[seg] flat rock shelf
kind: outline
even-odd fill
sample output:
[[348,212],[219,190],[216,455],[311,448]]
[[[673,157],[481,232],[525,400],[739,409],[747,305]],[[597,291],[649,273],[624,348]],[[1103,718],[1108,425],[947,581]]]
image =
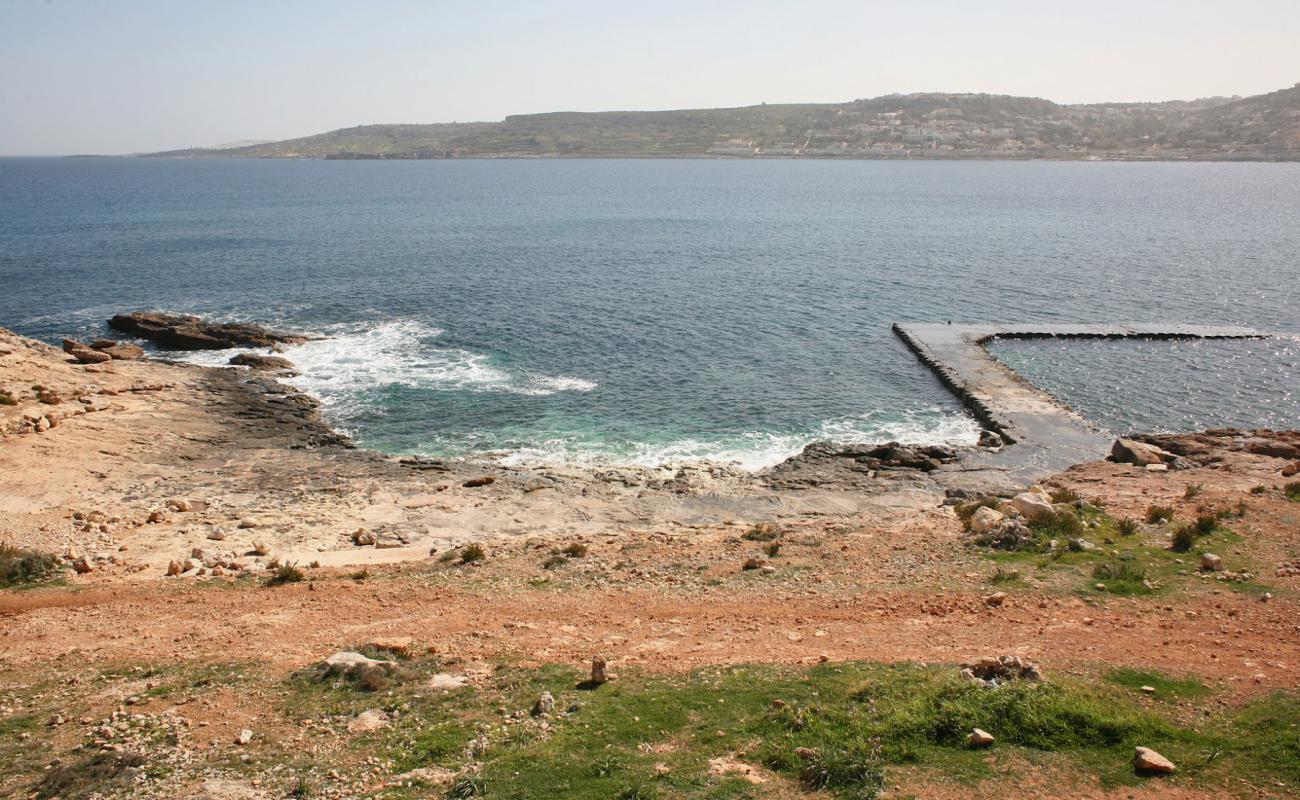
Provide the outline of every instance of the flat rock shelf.
[[1077,464],[1106,457],[1114,436],[1081,416],[1049,393],[1037,387],[993,356],[984,346],[994,338],[1217,339],[1245,339],[1268,338],[1274,335],[1246,328],[1187,325],[1133,324],[1048,324],[1034,325],[895,323],[892,330],[971,411],[982,424],[1001,435],[1009,446],[996,453],[977,453],[964,460],[964,467],[1005,469],[1012,479],[1028,482]]

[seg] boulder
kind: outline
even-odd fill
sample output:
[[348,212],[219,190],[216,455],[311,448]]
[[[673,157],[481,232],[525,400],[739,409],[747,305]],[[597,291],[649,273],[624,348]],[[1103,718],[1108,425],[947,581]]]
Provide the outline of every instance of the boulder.
[[995,737],[983,730],[978,728],[974,728],[967,738],[968,744],[972,747],[986,747],[994,743]]
[[1000,523],[1006,519],[1004,514],[990,507],[981,507],[974,512],[970,519],[970,529],[977,534],[983,534],[989,532]]
[[1027,520],[1035,520],[1053,514],[1055,510],[1049,499],[1045,499],[1043,495],[1036,492],[1031,491],[1019,494],[1012,498],[1011,503]]
[[1117,438],[1112,446],[1111,459],[1118,463],[1127,463],[1145,467],[1151,464],[1166,464],[1174,458],[1173,454],[1153,445],[1126,438]]
[[492,476],[482,476],[465,481],[462,485],[466,488],[475,488],[490,485],[494,483],[496,478]]
[[195,316],[147,312],[117,314],[108,321],[109,326],[115,330],[157,342],[168,348],[182,350],[227,349],[238,347],[271,347],[278,344],[300,344],[310,340],[309,336],[278,331],[248,323],[219,323],[209,322]]
[[69,354],[73,356],[78,362],[86,364],[106,363],[112,360],[112,356],[106,352],[96,351],[85,347],[81,347],[69,351]]
[[986,605],[993,607],[998,607],[1003,605],[1008,597],[1005,592],[997,592],[984,597],[983,600]]
[[415,653],[415,646],[412,638],[403,636],[375,638],[366,645],[368,647],[378,651],[389,653],[402,658],[411,658]]
[[363,528],[359,528],[358,530],[354,531],[351,537],[353,544],[357,546],[368,546],[376,544],[377,539],[373,533]]
[[1300,445],[1269,439],[1252,439],[1245,444],[1246,451],[1253,454],[1293,460],[1300,459]]
[[146,356],[145,351],[140,347],[133,344],[125,343],[103,348],[97,351],[109,355],[112,359],[119,360],[143,360]]
[[116,346],[120,343],[116,340],[106,339],[96,339],[89,345],[91,349],[102,350]]
[[66,339],[62,339],[62,348],[65,353],[71,354],[76,350],[90,349],[83,343],[76,340]]
[[1300,461],[1294,461],[1284,466],[1281,471],[1281,475],[1284,477],[1293,477],[1300,473]]
[[1221,557],[1212,553],[1206,553],[1201,555],[1200,565],[1202,570],[1217,572],[1223,571],[1224,567]]
[[1147,774],[1170,774],[1176,771],[1176,766],[1169,760],[1157,752],[1149,748],[1138,746],[1135,752],[1134,765],[1137,772]]
[[254,370],[263,371],[290,371],[294,370],[294,364],[287,359],[277,356],[269,356],[250,353],[241,353],[231,358],[227,363],[234,366],[244,366]]

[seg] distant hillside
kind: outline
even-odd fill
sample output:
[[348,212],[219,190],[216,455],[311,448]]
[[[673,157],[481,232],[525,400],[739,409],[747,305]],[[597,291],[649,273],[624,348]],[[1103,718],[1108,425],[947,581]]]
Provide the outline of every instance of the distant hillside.
[[937,158],[1066,158],[1300,160],[1300,86],[1248,98],[1211,98],[1195,101],[1062,105],[1039,98],[978,94],[894,94],[844,103],[765,105],[736,108],[638,112],[560,112],[510,116],[500,122],[358,126],[302,138],[223,149],[190,149],[151,154],[162,157],[215,157],[383,159],[506,157],[749,157]]

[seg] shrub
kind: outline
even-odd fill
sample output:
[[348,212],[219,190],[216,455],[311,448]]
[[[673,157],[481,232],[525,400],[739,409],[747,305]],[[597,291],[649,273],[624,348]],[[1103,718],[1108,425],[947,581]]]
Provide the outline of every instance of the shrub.
[[542,564],[542,568],[545,569],[550,570],[567,564],[569,559],[565,556],[561,554],[556,553],[550,555]]
[[277,586],[300,582],[304,580],[306,576],[294,563],[280,565],[273,570],[265,582],[267,586]]
[[1069,539],[1077,538],[1083,535],[1084,527],[1077,515],[1067,510],[1058,510],[1049,514],[1045,514],[1029,524],[1031,528],[1046,537]]
[[0,545],[0,587],[7,587],[43,581],[49,579],[57,568],[57,559],[51,554],[4,545]]
[[1286,498],[1295,502],[1300,502],[1300,481],[1293,481],[1284,485],[1283,492]]
[[1194,524],[1198,536],[1207,536],[1213,533],[1218,526],[1220,517],[1215,513],[1203,513],[1198,515]]
[[1175,528],[1172,534],[1171,547],[1175,552],[1189,552],[1195,544],[1198,537],[1197,530],[1194,524],[1188,523],[1179,526]]
[[563,555],[572,558],[581,558],[586,556],[588,549],[586,544],[575,542],[567,545],[558,552]]
[[460,550],[460,563],[465,564],[481,561],[486,558],[486,552],[482,545],[475,543],[471,543]]
[[742,538],[748,541],[754,541],[763,542],[776,540],[781,537],[782,533],[778,526],[769,522],[763,522],[755,525],[743,534]]
[[1053,503],[1062,503],[1071,504],[1078,501],[1082,498],[1074,491],[1066,488],[1055,489],[1050,492],[1050,496]]
[[1146,576],[1144,568],[1130,560],[1115,559],[1097,564],[1093,571],[1093,576],[1100,580],[1139,583],[1145,580]]
[[1202,493],[1203,489],[1203,485],[1199,483],[1185,485],[1184,499],[1189,500],[1193,499]]
[[1154,524],[1171,521],[1174,516],[1173,509],[1167,506],[1153,505],[1147,509],[1145,518],[1148,523]]
[[1253,495],[1261,495],[1267,492],[1268,486],[1262,485],[1257,485],[1251,488],[1250,493]]
[[370,578],[372,574],[367,567],[354,572],[349,576],[353,581],[361,582]]
[[776,557],[780,551],[782,545],[780,541],[772,541],[765,544],[763,550],[768,557]]
[[0,389],[0,406],[11,406],[16,404],[16,401],[12,394],[6,390]]
[[1131,536],[1136,534],[1139,529],[1139,524],[1137,520],[1129,516],[1118,521],[1116,527],[1119,534],[1123,536]]

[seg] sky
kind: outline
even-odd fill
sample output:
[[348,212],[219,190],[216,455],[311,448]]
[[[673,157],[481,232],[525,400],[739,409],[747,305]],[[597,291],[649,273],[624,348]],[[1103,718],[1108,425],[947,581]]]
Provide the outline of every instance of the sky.
[[897,92],[983,92],[1044,97],[1059,102],[1162,100],[1265,93],[1300,82],[1300,0],[1136,0],[1071,3],[1013,0],[898,2],[831,0],[555,1],[317,0],[0,0],[0,155],[145,152],[254,139],[282,139],[362,124],[498,120],[509,114],[564,110],[600,111],[736,106],[768,102],[839,102]]

